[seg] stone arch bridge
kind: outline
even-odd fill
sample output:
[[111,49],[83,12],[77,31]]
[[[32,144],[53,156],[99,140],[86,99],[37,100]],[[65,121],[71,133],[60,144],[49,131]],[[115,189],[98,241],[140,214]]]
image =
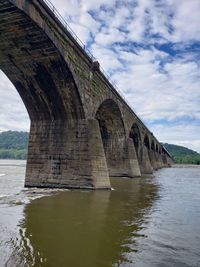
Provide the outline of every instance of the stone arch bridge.
[[48,5],[42,0],[0,0],[0,68],[7,76],[14,85],[21,97],[27,109],[31,122],[25,186],[81,188],[110,188],[109,176],[126,177],[136,177],[150,173],[171,163],[170,155],[131,109],[104,75],[99,69],[98,62],[94,62]]

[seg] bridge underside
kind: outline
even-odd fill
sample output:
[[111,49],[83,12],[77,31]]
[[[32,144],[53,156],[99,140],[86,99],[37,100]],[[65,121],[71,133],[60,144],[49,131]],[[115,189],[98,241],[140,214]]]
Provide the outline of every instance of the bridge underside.
[[[131,134],[126,134],[126,128],[118,105],[111,99],[103,102],[97,110],[95,118],[85,116],[85,108],[88,104],[87,99],[84,104],[70,67],[57,48],[44,31],[26,14],[8,0],[0,0],[0,68],[15,86],[27,109],[31,122],[25,186],[81,188],[110,188],[109,176],[121,176],[134,177],[139,176],[143,173],[150,173],[154,170],[169,164],[167,157],[156,152],[152,152],[150,144],[143,143],[138,131],[133,128]],[[28,2],[26,7],[30,12],[32,1],[18,0],[18,4]]]

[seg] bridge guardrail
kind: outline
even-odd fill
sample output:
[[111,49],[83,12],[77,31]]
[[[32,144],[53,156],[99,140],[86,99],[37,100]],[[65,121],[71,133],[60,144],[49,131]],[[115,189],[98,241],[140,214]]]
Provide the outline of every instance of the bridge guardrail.
[[[73,37],[82,48],[88,56],[93,62],[96,60],[97,60],[92,54],[86,46],[80,39],[72,29],[60,13],[52,3],[50,0],[43,0],[43,1],[49,8],[53,13],[55,16],[67,30]],[[113,87],[114,89],[121,97],[125,102],[130,109],[138,119],[143,125],[143,126],[149,130],[145,125],[143,121],[136,112],[122,92],[118,87],[115,82],[113,82],[111,78],[101,66],[100,65],[100,70],[101,72],[110,83]],[[150,133],[152,132],[150,131],[149,131]]]

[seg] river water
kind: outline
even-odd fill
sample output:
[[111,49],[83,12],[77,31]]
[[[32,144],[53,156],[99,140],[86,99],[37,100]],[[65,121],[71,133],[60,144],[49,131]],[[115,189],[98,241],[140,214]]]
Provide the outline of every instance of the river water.
[[23,189],[26,161],[20,161],[0,160],[0,267],[27,267],[31,266],[38,267],[142,267],[200,267],[200,167],[171,168],[159,170],[152,175],[134,179],[116,178],[111,180],[113,191],[86,191],[30,189]]

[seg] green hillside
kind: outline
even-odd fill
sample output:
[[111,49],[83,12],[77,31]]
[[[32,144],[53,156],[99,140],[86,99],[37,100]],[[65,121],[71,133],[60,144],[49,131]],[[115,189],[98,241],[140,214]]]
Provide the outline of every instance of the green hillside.
[[165,143],[163,144],[168,151],[172,156],[174,160],[175,163],[186,164],[200,164],[200,154],[192,150],[182,146],[174,145]]
[[29,133],[25,132],[9,131],[5,132],[0,133],[0,159],[26,159],[27,157],[27,147],[28,143]]

